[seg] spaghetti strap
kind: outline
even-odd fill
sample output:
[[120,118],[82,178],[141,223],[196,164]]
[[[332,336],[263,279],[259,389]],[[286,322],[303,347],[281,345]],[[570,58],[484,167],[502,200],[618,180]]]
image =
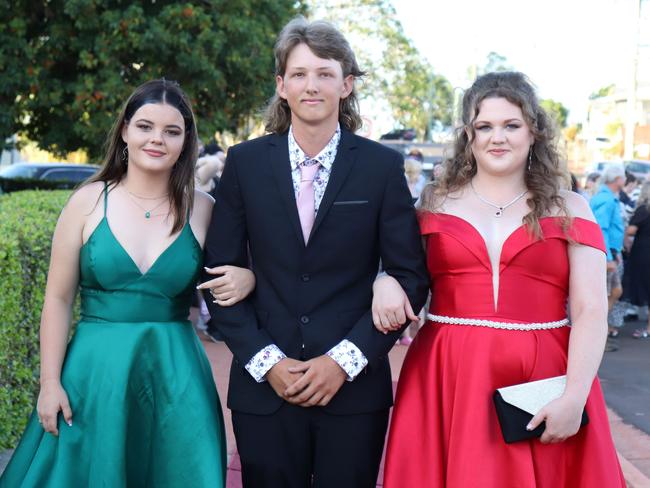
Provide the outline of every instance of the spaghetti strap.
[[107,181],[104,181],[104,192],[103,190],[104,196],[104,217],[106,217],[107,211],[107,197],[108,193],[107,189],[108,185]]

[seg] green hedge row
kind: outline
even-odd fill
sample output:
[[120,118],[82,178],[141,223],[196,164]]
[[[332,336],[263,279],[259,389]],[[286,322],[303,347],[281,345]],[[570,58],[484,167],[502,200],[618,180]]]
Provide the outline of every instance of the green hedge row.
[[67,180],[44,180],[36,178],[6,178],[0,177],[0,189],[2,193],[35,189],[47,190],[66,189],[73,189],[80,183]]
[[23,191],[0,196],[0,450],[15,447],[37,399],[39,371],[39,326],[50,254],[52,236],[58,216],[70,195],[70,191]]

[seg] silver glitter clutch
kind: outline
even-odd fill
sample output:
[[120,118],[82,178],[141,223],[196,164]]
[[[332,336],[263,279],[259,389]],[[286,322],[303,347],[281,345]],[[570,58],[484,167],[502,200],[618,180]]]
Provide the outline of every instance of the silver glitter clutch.
[[[541,436],[545,428],[545,423],[540,424],[537,428],[531,431],[525,429],[530,421],[543,407],[563,394],[566,386],[566,375],[509,386],[497,389],[493,396],[497,415],[505,442],[510,443]],[[581,426],[585,425],[588,421],[587,413],[583,411]]]

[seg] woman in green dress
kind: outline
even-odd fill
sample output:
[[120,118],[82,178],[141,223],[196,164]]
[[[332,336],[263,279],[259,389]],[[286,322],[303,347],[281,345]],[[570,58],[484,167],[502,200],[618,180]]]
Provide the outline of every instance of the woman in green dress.
[[[189,100],[176,83],[157,79],[138,87],[127,101],[112,130],[103,169],[69,198],[56,226],[41,323],[41,388],[36,409],[13,456],[0,481],[0,487],[77,487],[94,486],[119,487],[219,487],[225,484],[226,454],[222,415],[208,360],[187,316],[202,260],[202,246],[210,220],[213,201],[209,195],[194,190],[193,171],[197,153],[197,131]],[[239,284],[216,291],[222,305],[230,305],[252,291],[255,281],[250,271],[230,267],[220,270]],[[71,343],[67,344],[72,305],[79,286],[81,298],[81,318]]]

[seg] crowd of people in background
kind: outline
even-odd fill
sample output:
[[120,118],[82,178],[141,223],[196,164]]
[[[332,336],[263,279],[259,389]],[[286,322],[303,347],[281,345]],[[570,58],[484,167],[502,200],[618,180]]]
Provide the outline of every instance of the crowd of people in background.
[[[604,235],[608,250],[608,263],[607,284],[609,312],[608,316],[609,336],[605,351],[612,352],[619,348],[618,337],[626,319],[637,319],[647,314],[647,308],[650,298],[650,222],[649,216],[650,194],[650,180],[643,181],[632,174],[626,172],[622,165],[610,165],[601,173],[595,172],[587,175],[584,189],[575,189],[588,200]],[[632,335],[636,338],[643,339],[650,337],[650,317],[647,326],[635,330]]]

